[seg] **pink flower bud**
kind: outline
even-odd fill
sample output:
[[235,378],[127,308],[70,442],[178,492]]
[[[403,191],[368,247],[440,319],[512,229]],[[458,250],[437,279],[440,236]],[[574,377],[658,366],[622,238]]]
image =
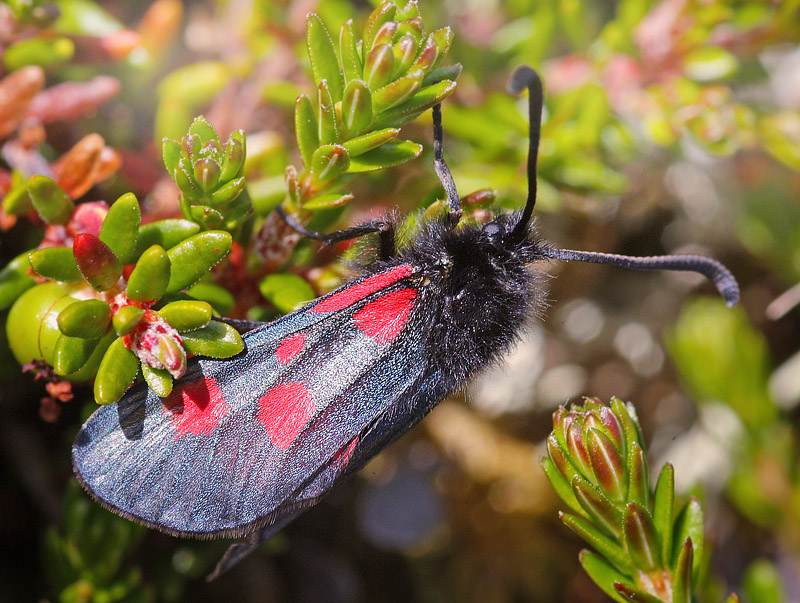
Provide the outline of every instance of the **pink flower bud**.
[[134,332],[129,335],[125,336],[125,345],[145,364],[155,369],[166,369],[173,378],[177,379],[183,376],[186,370],[187,358],[178,331],[152,311],[147,311],[141,322]]

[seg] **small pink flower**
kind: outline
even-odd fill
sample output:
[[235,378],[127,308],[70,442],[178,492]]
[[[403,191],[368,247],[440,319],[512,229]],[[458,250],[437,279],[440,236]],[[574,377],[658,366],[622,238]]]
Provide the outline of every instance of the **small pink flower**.
[[154,312],[148,310],[137,328],[124,338],[125,345],[145,364],[155,369],[165,369],[176,379],[182,377],[186,371],[187,357],[178,331]]

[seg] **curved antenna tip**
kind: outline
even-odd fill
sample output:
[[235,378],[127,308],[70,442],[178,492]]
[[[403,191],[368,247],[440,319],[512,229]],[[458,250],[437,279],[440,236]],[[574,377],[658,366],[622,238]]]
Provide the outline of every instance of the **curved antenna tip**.
[[733,280],[727,281],[724,283],[715,283],[727,306],[732,308],[738,305],[740,297],[740,292],[737,281]]
[[507,92],[512,95],[518,95],[524,90],[532,86],[542,89],[543,85],[539,74],[529,66],[524,65],[515,69],[507,84]]
[[740,290],[734,275],[723,264],[709,257],[697,255],[669,255],[640,257],[615,254],[543,247],[542,252],[544,257],[566,261],[574,260],[599,264],[614,265],[639,270],[662,270],[689,271],[701,274],[712,282],[729,307],[737,306],[739,300]]
[[513,240],[521,240],[526,237],[536,200],[537,192],[537,161],[541,130],[541,123],[543,108],[543,84],[540,76],[535,70],[528,66],[521,66],[515,69],[508,82],[507,89],[510,94],[517,95],[527,88],[529,92],[528,104],[529,122],[529,145],[527,165],[528,194],[526,202],[519,220],[514,228],[513,235]]

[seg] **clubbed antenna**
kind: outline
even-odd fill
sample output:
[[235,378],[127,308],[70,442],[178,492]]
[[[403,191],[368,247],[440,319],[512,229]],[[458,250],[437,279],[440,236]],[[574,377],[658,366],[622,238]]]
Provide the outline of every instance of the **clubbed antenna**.
[[615,265],[638,270],[663,270],[690,271],[700,273],[713,282],[728,306],[732,307],[738,304],[739,296],[739,286],[731,272],[722,264],[714,259],[698,255],[672,255],[640,257],[603,253],[550,248],[545,247],[542,251],[546,257],[566,261],[575,260],[594,263]]
[[535,70],[527,66],[521,66],[516,69],[508,83],[507,89],[510,94],[518,96],[526,87],[529,92],[529,149],[527,167],[528,195],[522,215],[512,234],[516,238],[521,239],[527,236],[527,229],[533,213],[537,194],[537,163],[540,138],[543,103],[543,85],[540,77]]
[[[602,264],[610,264],[640,270],[666,270],[689,271],[700,273],[712,281],[726,302],[728,306],[735,306],[739,299],[739,286],[730,271],[719,262],[708,257],[696,255],[673,255],[642,257],[636,257],[614,254],[559,249],[544,247],[542,251],[546,257],[567,261],[574,260]],[[527,166],[528,194],[525,206],[519,221],[515,227],[512,236],[521,239],[528,236],[528,227],[535,206],[537,191],[537,162],[540,139],[543,104],[543,87],[541,79],[536,71],[526,65],[516,69],[509,81],[507,89],[510,94],[517,95],[527,88],[529,93],[529,149]]]

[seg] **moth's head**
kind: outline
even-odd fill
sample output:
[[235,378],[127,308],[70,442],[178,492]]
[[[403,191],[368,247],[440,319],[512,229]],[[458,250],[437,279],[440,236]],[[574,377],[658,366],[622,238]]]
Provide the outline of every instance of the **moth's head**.
[[[475,278],[479,289],[488,291],[491,287],[484,284],[494,279],[503,280],[508,267],[547,258],[568,261],[573,260],[622,266],[642,270],[669,270],[692,271],[703,274],[712,281],[729,305],[733,306],[738,302],[739,290],[736,280],[725,266],[713,259],[694,255],[671,255],[648,257],[635,257],[599,252],[580,251],[554,248],[542,242],[536,233],[533,216],[537,193],[537,162],[543,107],[543,86],[540,77],[533,69],[523,66],[514,71],[507,87],[511,94],[518,94],[527,88],[529,97],[529,149],[527,167],[528,193],[526,202],[521,212],[501,215],[478,228],[472,235],[453,239],[460,245],[466,245],[470,249],[453,263],[453,282],[456,289],[476,288],[469,280]],[[454,227],[462,215],[452,177],[441,160],[441,115],[436,107],[434,112],[435,150],[440,162],[436,167],[450,200],[450,222]],[[451,254],[454,259],[459,256]]]
[[478,289],[484,292],[480,297],[491,299],[503,294],[502,290],[508,286],[504,279],[512,278],[524,283],[527,279],[530,264],[544,257],[539,249],[542,244],[532,225],[526,231],[526,236],[519,238],[515,232],[519,221],[519,212],[500,213],[484,224],[468,224],[452,230],[443,230],[440,249],[446,260],[447,274],[452,290],[451,295],[467,289]]
[[532,259],[548,258],[568,261],[573,260],[622,266],[642,270],[668,270],[693,271],[704,275],[713,282],[729,306],[737,305],[739,297],[739,287],[734,277],[724,265],[710,258],[693,255],[670,255],[651,257],[634,257],[615,254],[558,249],[542,243],[536,235],[532,221],[537,189],[537,162],[543,106],[543,86],[540,77],[533,69],[523,66],[514,71],[508,85],[508,92],[518,94],[527,88],[529,95],[529,149],[527,169],[528,195],[525,206],[510,230],[501,223],[489,223],[484,228],[484,236],[499,248],[522,251],[530,249]]
[[511,255],[516,256],[522,263],[529,263],[542,259],[542,255],[539,249],[544,243],[538,233],[534,220],[527,224],[520,235],[520,228],[521,212],[508,212],[499,214],[480,226],[477,238],[482,253],[488,257],[494,257],[500,260]]
[[504,242],[507,238],[510,231],[506,224],[497,220],[490,222],[482,227],[482,237],[491,245],[498,248],[502,247]]

